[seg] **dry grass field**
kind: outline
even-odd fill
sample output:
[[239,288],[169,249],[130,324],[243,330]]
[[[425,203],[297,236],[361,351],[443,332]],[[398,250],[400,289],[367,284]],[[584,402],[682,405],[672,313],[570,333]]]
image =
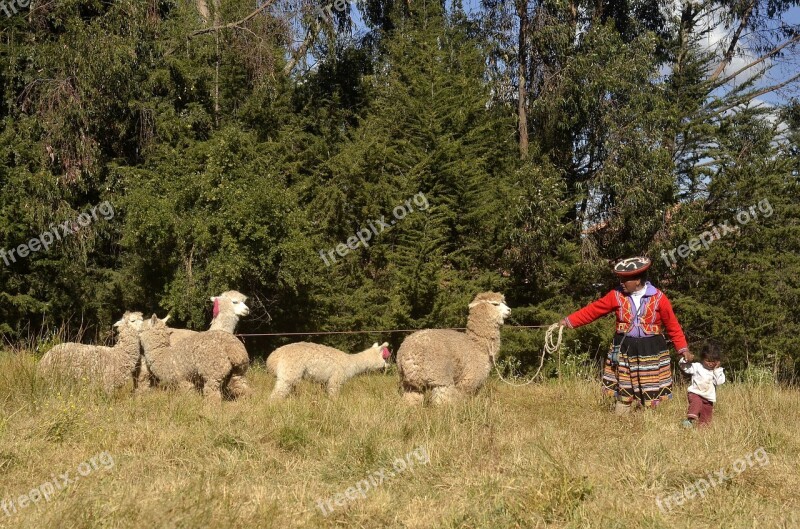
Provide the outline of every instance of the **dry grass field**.
[[250,373],[255,396],[239,402],[207,403],[200,396],[158,391],[133,398],[127,391],[109,397],[75,383],[46,384],[35,376],[35,360],[31,355],[0,353],[0,502],[0,527],[31,528],[290,528],[294,527],[419,528],[738,528],[800,528],[800,391],[764,385],[722,385],[713,426],[703,431],[687,431],[679,426],[687,403],[682,387],[664,408],[619,419],[610,414],[595,381],[575,380],[512,388],[493,379],[474,399],[441,409],[409,409],[402,407],[394,374],[363,376],[346,385],[339,400],[329,401],[320,387],[305,383],[294,398],[277,404],[266,401],[274,379],[257,365]]

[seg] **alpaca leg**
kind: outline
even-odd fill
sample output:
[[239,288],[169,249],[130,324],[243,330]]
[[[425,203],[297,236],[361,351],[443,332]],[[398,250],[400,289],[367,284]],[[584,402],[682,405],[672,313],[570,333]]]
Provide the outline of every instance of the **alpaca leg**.
[[337,397],[344,382],[343,378],[337,377],[331,377],[327,384],[327,393],[330,398],[334,398]]
[[184,380],[178,382],[177,387],[180,392],[192,392],[196,390],[196,388],[194,384],[190,381]]
[[247,396],[251,393],[251,389],[243,375],[233,375],[228,382],[226,389],[226,397],[233,399]]
[[286,398],[291,392],[294,384],[291,380],[278,378],[277,377],[276,382],[270,397],[271,400],[276,400]]
[[140,363],[134,372],[133,377],[134,392],[138,394],[147,392],[156,384],[143,358],[141,358]]
[[158,384],[155,378],[150,376],[143,381],[139,381],[137,386],[135,388],[135,392],[138,394],[142,394],[151,392],[155,388],[157,388]]
[[403,396],[404,403],[410,406],[419,406],[423,405],[424,401],[424,393],[409,389],[404,391]]
[[204,398],[215,401],[221,401],[222,397],[221,384],[219,380],[206,380],[203,389],[203,394]]
[[135,394],[141,394],[146,392],[150,389],[148,381],[142,381],[135,373],[132,379],[133,381],[133,390]]
[[433,388],[432,392],[431,401],[434,406],[445,404],[451,401],[457,396],[458,390],[453,386],[441,386]]

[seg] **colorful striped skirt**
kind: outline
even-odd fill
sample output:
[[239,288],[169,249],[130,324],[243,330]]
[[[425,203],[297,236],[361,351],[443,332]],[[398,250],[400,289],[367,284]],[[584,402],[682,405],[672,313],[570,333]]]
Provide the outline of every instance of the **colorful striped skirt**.
[[602,379],[604,393],[626,404],[637,402],[646,407],[654,407],[672,397],[672,376],[669,349],[663,336],[659,335],[643,338],[637,338],[617,333],[614,338],[610,352],[605,362]]

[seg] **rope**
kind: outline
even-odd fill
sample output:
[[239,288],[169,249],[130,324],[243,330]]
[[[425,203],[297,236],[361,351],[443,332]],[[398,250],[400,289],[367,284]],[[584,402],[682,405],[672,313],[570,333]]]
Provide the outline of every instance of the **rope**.
[[[406,332],[415,332],[424,329],[389,329],[389,330],[335,331],[296,332],[278,333],[235,334],[240,337],[280,336],[297,336],[320,335],[355,334],[376,334]],[[502,328],[511,329],[520,329],[543,328],[549,327],[546,325],[507,325]],[[463,331],[467,328],[440,328],[434,330],[452,330]]]
[[[539,367],[534,375],[528,381],[521,383],[517,383],[506,380],[500,371],[495,359],[495,351],[490,351],[494,366],[498,376],[504,383],[515,387],[519,387],[527,385],[533,382],[539,375],[543,366],[546,355],[552,355],[560,350],[563,333],[563,325],[559,322],[549,326],[545,325],[507,325],[503,328],[510,329],[531,329],[546,328],[544,347]],[[352,334],[378,334],[408,332],[415,332],[421,329],[390,329],[388,330],[337,331],[296,332],[286,333],[267,333],[245,334],[235,334],[239,337],[288,336],[331,335]],[[436,330],[450,330],[463,331],[467,328],[440,328]],[[558,329],[558,335],[555,341],[553,335],[556,329]],[[489,345],[491,350],[493,345]]]
[[[526,381],[521,383],[511,382],[505,379],[500,371],[496,361],[495,366],[496,373],[502,382],[514,387],[520,387],[525,386],[533,382],[539,375],[542,369],[546,355],[552,355],[560,350],[561,346],[564,326],[559,322],[553,324],[548,327],[545,336],[544,347],[541,358],[539,367],[532,377]],[[557,328],[558,332],[557,340],[554,341],[553,335]],[[536,326],[544,328],[544,326]]]

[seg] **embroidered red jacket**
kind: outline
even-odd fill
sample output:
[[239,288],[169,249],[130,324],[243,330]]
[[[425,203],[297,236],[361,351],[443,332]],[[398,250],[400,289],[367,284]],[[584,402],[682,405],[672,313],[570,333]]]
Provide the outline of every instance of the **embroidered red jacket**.
[[580,327],[612,312],[616,313],[617,331],[639,336],[660,334],[665,329],[679,354],[688,349],[685,337],[667,296],[647,282],[645,293],[641,300],[639,314],[637,315],[631,298],[623,293],[621,288],[614,289],[598,300],[571,314],[563,322],[571,328]]

